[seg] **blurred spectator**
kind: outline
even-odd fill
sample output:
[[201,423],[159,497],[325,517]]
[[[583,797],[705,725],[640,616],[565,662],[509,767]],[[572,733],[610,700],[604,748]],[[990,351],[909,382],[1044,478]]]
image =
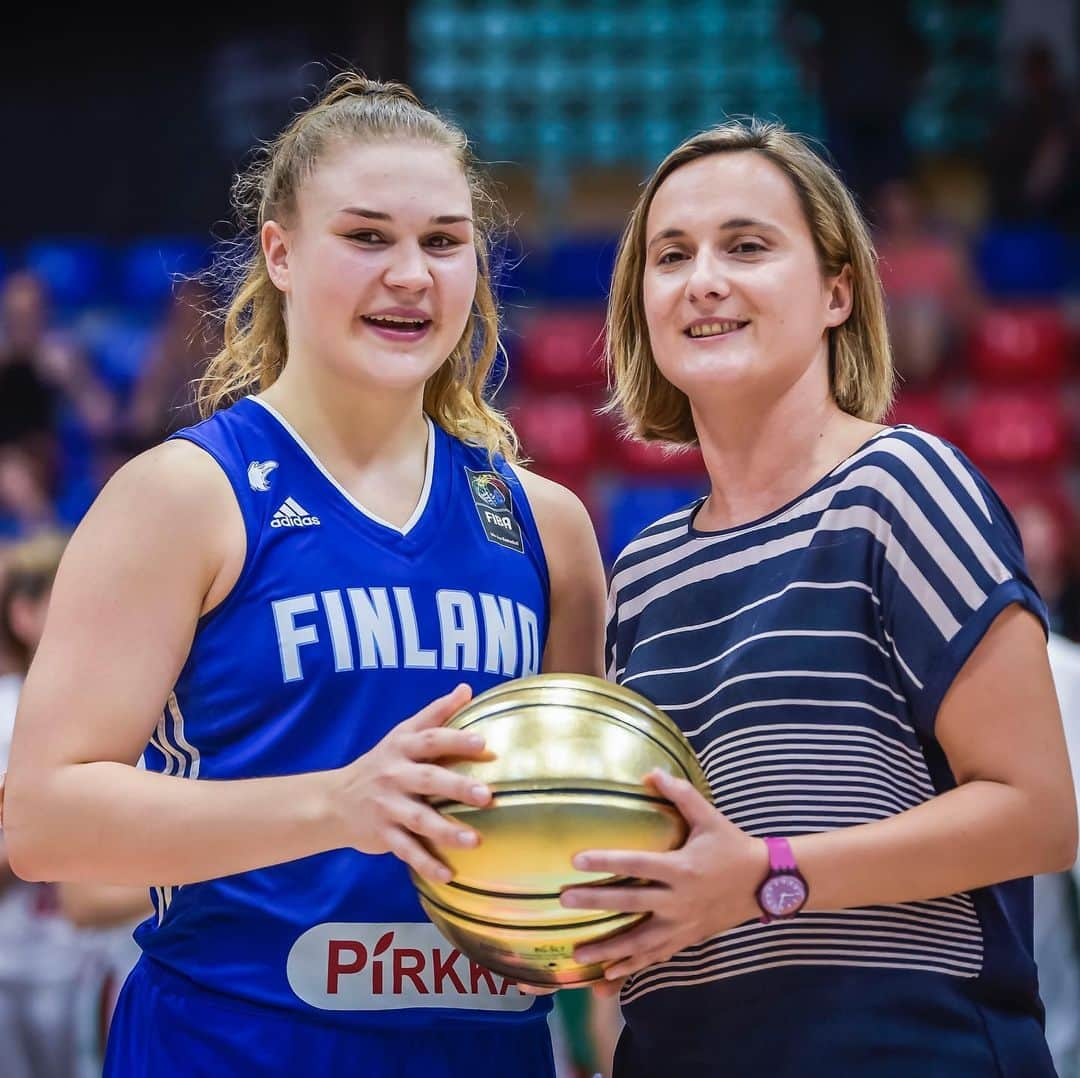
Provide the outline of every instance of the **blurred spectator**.
[[1032,40],[1018,54],[1019,75],[1017,92],[1001,108],[989,144],[989,165],[996,216],[1002,220],[1037,220],[1068,229],[1080,229],[1080,198],[1076,197],[1080,182],[1080,116],[1075,93],[1061,81],[1053,51],[1045,41]]
[[194,400],[194,383],[208,360],[220,347],[220,327],[208,316],[213,296],[208,288],[196,280],[187,280],[177,290],[162,327],[156,336],[134,388],[127,421],[128,429],[135,443],[144,448],[157,444],[169,433],[197,422],[199,418]]
[[551,1023],[557,1078],[611,1078],[615,1045],[622,1025],[617,1000],[611,997],[599,998],[588,989],[569,989],[560,991],[555,996]]
[[[7,862],[0,835],[0,1045],[4,1046],[1,1069],[5,1078],[74,1078],[77,1073],[77,1007],[87,959],[75,928],[61,916],[55,885],[25,882],[14,877]],[[0,595],[0,630],[20,664],[19,672],[0,676],[0,771],[6,769],[18,697],[26,669],[44,627],[45,610],[65,540],[56,533],[44,533],[13,548]]]
[[1067,484],[1054,468],[1024,466],[1011,469],[990,471],[989,476],[991,484],[1013,517],[1021,536],[1025,561],[1031,578],[1048,609],[1051,632],[1068,635],[1070,622],[1069,605],[1073,600],[1071,556],[1076,545],[1074,539],[1077,518]]
[[618,996],[601,997],[593,994],[589,1012],[590,1028],[590,1039],[597,1059],[600,1065],[599,1074],[604,1078],[608,1078],[612,1073],[615,1049],[623,1026],[623,1022]]
[[[1075,864],[1071,872],[1035,877],[1035,957],[1039,973],[1040,993],[1046,1007],[1046,1035],[1060,1078],[1080,1078],[1080,924],[1077,899],[1080,875]],[[1049,640],[1049,656],[1063,721],[1075,782],[1080,781],[1080,646],[1052,633]]]
[[153,912],[148,892],[145,888],[82,882],[66,882],[59,885],[60,908],[64,917],[78,929],[89,958],[80,1008],[87,1020],[79,1025],[89,1030],[81,1056],[96,1075],[101,1073],[108,1030],[122,984],[137,962],[141,952],[133,937],[134,928]]
[[1016,508],[1015,517],[1022,539],[1027,566],[1031,577],[1048,608],[1052,626],[1058,630],[1062,627],[1061,607],[1065,582],[1065,557],[1064,530],[1052,507],[1038,500],[1030,500]]
[[1058,604],[1058,622],[1060,634],[1075,642],[1080,643],[1080,527],[1073,527],[1067,535],[1065,546],[1065,559],[1064,580]]
[[879,267],[886,298],[890,333],[898,373],[906,382],[917,383],[935,376],[958,351],[983,303],[964,244],[932,229],[920,199],[908,181],[896,179],[880,187],[876,195],[874,209]]
[[15,272],[6,280],[0,293],[0,510],[10,513],[19,528],[28,531],[52,518],[51,499],[59,477],[59,448],[56,435],[61,409],[68,405],[91,437],[106,435],[113,421],[113,404],[107,392],[100,386],[75,342],[50,329],[48,304],[44,284],[30,272]]
[[853,4],[846,0],[790,0],[782,26],[784,35],[806,78],[819,92],[825,123],[825,140],[848,184],[865,198],[883,182],[911,173],[912,152],[907,132],[907,116],[929,62],[929,50],[913,19],[909,2],[894,0],[881,4]]

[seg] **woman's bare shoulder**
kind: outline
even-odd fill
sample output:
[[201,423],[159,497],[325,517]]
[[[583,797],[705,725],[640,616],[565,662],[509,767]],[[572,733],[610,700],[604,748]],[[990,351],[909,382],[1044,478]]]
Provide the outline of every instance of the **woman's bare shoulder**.
[[65,561],[104,573],[129,571],[139,567],[155,576],[180,572],[182,565],[209,589],[229,566],[243,560],[244,542],[243,522],[230,482],[216,461],[194,443],[178,439],[167,441],[132,458],[109,479],[74,534]]

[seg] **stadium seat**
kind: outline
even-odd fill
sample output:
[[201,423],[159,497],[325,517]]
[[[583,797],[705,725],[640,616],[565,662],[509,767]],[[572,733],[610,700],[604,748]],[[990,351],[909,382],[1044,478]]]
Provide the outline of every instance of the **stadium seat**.
[[705,470],[701,452],[696,448],[674,451],[658,442],[645,442],[619,436],[612,436],[611,458],[615,467],[629,476],[648,476],[669,479],[673,482],[681,480],[692,481],[705,478]]
[[588,470],[564,468],[533,462],[527,465],[528,470],[555,482],[571,491],[583,504],[590,516],[602,550],[604,539],[605,517],[602,511],[601,484],[596,473]]
[[606,562],[610,566],[618,555],[641,530],[670,513],[686,505],[705,492],[706,487],[704,482],[698,484],[689,483],[671,484],[658,483],[648,484],[635,483],[619,486],[612,492],[604,535],[603,549]]
[[975,394],[964,409],[960,419],[959,443],[977,466],[984,468],[1029,467],[1050,468],[1064,464],[1071,451],[1069,423],[1059,396],[1052,391],[987,389]]
[[1059,469],[1003,468],[986,468],[984,477],[1014,516],[1030,505],[1036,505],[1051,513],[1062,528],[1067,528],[1073,519],[1075,511],[1063,470]]
[[26,268],[46,282],[53,304],[61,314],[71,313],[75,308],[109,302],[112,283],[110,259],[104,245],[94,241],[79,239],[49,239],[31,243],[23,252],[23,262]]
[[992,473],[987,477],[1013,517],[1021,536],[1027,567],[1037,587],[1044,592],[1043,596],[1052,606],[1066,560],[1069,556],[1069,548],[1075,525],[1075,514],[1063,476],[1055,471],[1047,475],[1016,470],[1004,476]]
[[541,286],[546,300],[558,303],[603,302],[606,298],[613,269],[617,238],[609,235],[567,237],[554,242],[549,249],[543,267]]
[[1059,307],[1051,305],[1035,305],[992,310],[984,314],[975,327],[972,335],[969,355],[971,372],[978,380],[990,382],[1024,382],[1059,379],[1065,372],[1068,356],[1068,332],[1063,312]]
[[1067,245],[1063,235],[1049,227],[1036,225],[1016,226],[1001,225],[987,229],[976,247],[976,263],[983,285],[992,296],[1011,299],[1057,297],[1064,290],[1068,277]]
[[535,295],[538,287],[540,257],[536,252],[527,250],[517,237],[507,237],[494,244],[491,254],[491,276],[494,289],[499,299],[512,307]]
[[589,471],[597,465],[601,446],[599,421],[593,411],[590,400],[580,395],[564,393],[534,394],[521,394],[509,413],[521,441],[525,455],[535,461],[537,470],[544,474],[546,469],[557,469],[563,474]]
[[155,311],[166,304],[172,296],[174,283],[179,276],[192,275],[205,268],[207,261],[207,246],[189,237],[162,237],[142,240],[132,244],[121,254],[119,262],[119,291],[122,302],[137,309]]
[[85,320],[82,326],[82,334],[92,357],[95,369],[106,386],[121,400],[125,399],[148,356],[155,332],[153,328],[122,315],[103,315]]
[[940,393],[926,390],[902,391],[898,396],[886,421],[895,425],[908,424],[947,440],[955,440],[955,425],[951,410]]
[[574,389],[599,385],[603,382],[602,353],[604,318],[602,308],[583,311],[557,311],[541,314],[524,328],[520,352],[521,356],[520,373],[523,382],[533,387],[547,389]]
[[57,517],[61,524],[70,528],[75,527],[86,513],[98,492],[99,484],[94,476],[89,474],[77,474],[64,481],[54,499]]

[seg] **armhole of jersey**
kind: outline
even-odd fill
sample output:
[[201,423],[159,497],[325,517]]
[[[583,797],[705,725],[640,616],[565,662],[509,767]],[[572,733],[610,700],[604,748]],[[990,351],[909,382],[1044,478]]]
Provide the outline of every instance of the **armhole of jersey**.
[[246,511],[242,497],[243,489],[240,485],[238,478],[232,475],[220,451],[201,438],[195,429],[186,429],[171,435],[170,439],[181,439],[189,442],[207,454],[218,466],[228,482],[231,489],[243,522],[245,538],[245,552],[241,569],[234,583],[227,594],[212,608],[201,616],[198,621],[196,631],[201,630],[228,607],[235,596],[240,593],[249,573],[258,541],[258,530]]
[[550,574],[547,557],[542,538],[529,498],[519,477],[503,456],[497,455],[492,462],[496,470],[508,480],[516,494],[521,510],[521,514],[528,526],[529,533],[533,540],[529,545],[533,548],[533,560],[539,573],[546,599],[544,638],[544,645],[546,649],[547,635],[550,624],[551,592]]

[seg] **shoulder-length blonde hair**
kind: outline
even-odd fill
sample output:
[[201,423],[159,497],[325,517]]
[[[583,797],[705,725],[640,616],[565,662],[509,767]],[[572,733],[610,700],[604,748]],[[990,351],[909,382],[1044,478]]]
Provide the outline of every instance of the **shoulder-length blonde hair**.
[[664,180],[680,167],[713,153],[757,151],[778,167],[793,184],[814,241],[823,277],[832,277],[851,266],[853,301],[851,313],[843,324],[829,329],[830,385],[838,407],[857,417],[877,422],[887,411],[892,399],[894,375],[876,256],[865,222],[840,177],[799,137],[779,124],[755,119],[727,122],[692,137],[671,152],[653,173],[634,207],[622,237],[616,259],[606,321],[606,354],[611,394],[608,409],[621,411],[627,432],[642,439],[690,445],[698,443],[688,397],[661,375],[651,348],[643,304],[643,282],[647,218],[654,196]]
[[461,338],[448,358],[426,382],[423,409],[450,434],[515,460],[518,442],[508,420],[484,398],[493,363],[500,347],[498,312],[491,285],[489,252],[495,226],[497,203],[482,178],[463,131],[421,104],[411,90],[399,83],[371,81],[352,71],[334,77],[321,98],[297,116],[235,179],[231,198],[245,238],[224,318],[224,347],[211,359],[195,390],[200,413],[205,417],[242,396],[268,388],[280,376],[287,359],[287,334],[283,296],[270,279],[259,239],[262,226],[268,219],[287,219],[296,212],[296,195],[328,148],[345,141],[369,141],[399,138],[426,142],[449,150],[462,168],[472,195],[478,276],[472,309]]

